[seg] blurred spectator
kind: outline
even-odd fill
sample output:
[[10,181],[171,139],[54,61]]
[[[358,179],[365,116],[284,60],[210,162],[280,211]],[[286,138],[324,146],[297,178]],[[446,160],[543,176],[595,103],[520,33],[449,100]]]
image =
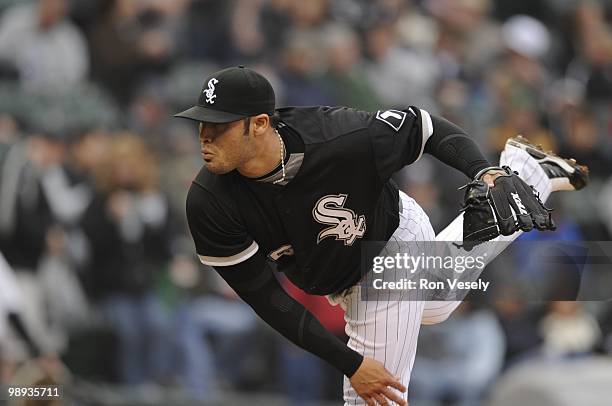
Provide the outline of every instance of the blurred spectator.
[[320,80],[321,60],[321,48],[316,45],[320,39],[316,34],[297,31],[290,35],[286,45],[282,52],[282,66],[279,74],[284,96],[279,105],[299,105],[303,106],[316,105],[330,105],[332,100],[325,90]]
[[591,174],[596,177],[603,177],[610,175],[612,166],[612,158],[603,147],[602,139],[606,135],[598,133],[598,127],[594,115],[585,108],[567,109],[561,119],[562,129],[561,148],[559,148],[561,154],[565,153],[577,160],[582,160],[589,163],[589,169]]
[[152,82],[143,86],[139,89],[135,91],[128,107],[127,118],[127,122],[128,126],[131,130],[144,135],[144,141],[157,153],[162,153],[172,148],[167,141],[171,123],[171,116],[164,98],[164,93],[162,83]]
[[[547,57],[551,47],[551,40],[550,33],[541,21],[528,16],[518,15],[509,19],[502,27],[502,36],[505,47],[509,50],[531,60],[542,62]],[[523,66],[528,66],[526,60]],[[531,73],[528,69],[524,73]],[[520,60],[515,63],[522,63]],[[525,79],[531,79],[526,76]]]
[[[87,302],[73,266],[79,257],[71,248],[69,229],[76,224],[90,200],[87,191],[73,185],[64,164],[66,147],[62,139],[48,136],[34,135],[24,139],[13,138],[13,142],[5,145],[0,165],[2,169],[0,176],[0,245],[8,260],[15,269],[20,288],[28,298],[22,309],[24,324],[35,336],[43,350],[54,352],[64,350],[68,340],[69,328],[87,321]],[[24,357],[22,351],[14,351],[14,357]]]
[[168,341],[168,322],[166,312],[155,292],[155,284],[170,257],[169,249],[170,237],[168,233],[169,215],[167,200],[159,190],[156,161],[141,139],[134,134],[124,133],[115,136],[110,145],[107,156],[96,169],[96,177],[99,193],[93,200],[83,219],[83,228],[89,242],[91,254],[86,282],[90,293],[99,305],[118,335],[120,348],[120,378],[123,383],[138,384],[163,380],[169,372],[170,345]]
[[[580,244],[572,244],[572,242],[579,242],[584,240],[584,236],[580,229],[578,223],[569,218],[563,218],[561,211],[561,219],[556,219],[557,229],[550,233],[542,233],[538,234],[526,233],[519,237],[519,242],[513,248],[515,269],[513,274],[517,282],[522,283],[528,291],[523,293],[523,298],[532,301],[577,300],[581,285],[581,281],[585,266],[585,258],[589,250]],[[538,249],[534,250],[533,242],[537,244]]]
[[51,187],[56,187],[60,196],[56,200],[56,205],[63,207],[65,220],[64,229],[66,233],[66,247],[70,252],[73,260],[80,270],[89,258],[88,243],[81,227],[83,215],[90,205],[96,192],[95,187],[95,171],[107,157],[110,142],[109,134],[101,130],[86,130],[73,138],[68,146],[68,155],[62,176],[57,175]]
[[36,271],[40,260],[44,253],[46,232],[54,221],[52,210],[42,183],[42,179],[46,169],[54,167],[62,162],[64,151],[64,146],[60,140],[40,135],[36,135],[24,140],[18,139],[14,142],[8,144],[8,148],[5,152],[0,181],[0,245],[10,264],[17,270],[27,270],[32,273]]
[[[0,252],[0,385],[39,385],[65,383],[68,373],[56,354],[51,352],[39,345],[39,337],[34,336],[23,318],[23,314],[27,307],[23,293],[19,287],[19,283],[13,271]],[[33,374],[38,377],[33,379]]]
[[[235,7],[232,15],[231,36],[237,52],[241,58],[247,60],[262,56],[265,53],[269,53],[267,39],[262,29],[261,19],[262,8],[267,2],[260,0],[238,0]],[[282,29],[282,27],[274,27],[278,29]],[[259,18],[252,18],[256,16]]]
[[592,352],[601,339],[601,331],[594,317],[585,310],[580,302],[571,301],[558,301],[550,303],[548,314],[541,320],[540,327],[543,339],[542,348],[543,355],[549,357],[563,357],[575,355],[584,355],[592,353]]
[[66,156],[66,145],[62,138],[48,136],[33,135],[9,145],[6,152],[0,184],[3,192],[0,201],[1,214],[0,240],[11,263],[15,268],[36,271],[52,240],[49,233],[54,226],[61,226],[62,230],[76,226],[91,198],[91,191],[87,184],[80,182],[65,162]]
[[189,187],[196,174],[202,166],[199,141],[193,132],[197,129],[189,124],[179,123],[173,123],[166,134],[166,140],[165,141],[168,145],[166,149],[166,153],[160,156],[161,160],[160,165],[160,186],[167,194],[171,210],[176,216],[176,227],[175,231],[182,236],[188,237],[188,231],[185,213],[185,201]]
[[88,184],[93,187],[95,173],[96,169],[100,167],[108,156],[110,144],[110,134],[105,131],[97,129],[83,131],[71,144],[70,147],[70,156],[69,165],[75,176],[87,181]]
[[610,74],[612,67],[612,32],[609,23],[605,21],[605,14],[600,3],[596,1],[588,1],[579,3],[574,15],[576,40],[575,45],[576,58],[569,66],[569,76],[577,79],[586,85],[587,97],[597,103],[609,101],[612,95],[612,81]]
[[592,240],[609,240],[612,230],[604,225],[609,224],[610,203],[605,198],[609,192],[605,185],[606,179],[610,179],[612,163],[612,159],[608,151],[611,144],[605,142],[606,135],[597,124],[594,114],[584,106],[579,106],[574,108],[568,108],[559,120],[561,124],[561,143],[560,151],[577,160],[581,159],[588,163],[589,168],[593,181],[589,189],[585,190],[587,194],[578,200],[573,196],[563,196],[563,202],[569,213],[579,222],[584,234]]
[[92,77],[104,85],[116,98],[122,104],[127,103],[135,86],[149,74],[162,71],[168,66],[172,52],[172,39],[169,32],[160,27],[165,17],[158,9],[147,7],[146,2],[136,2],[129,0],[112,0],[105,3],[106,7],[89,32],[89,38],[91,47],[92,69]]
[[[176,345],[179,352],[180,365],[177,374],[181,382],[197,399],[208,400],[218,400],[221,388],[237,388],[245,378],[246,373],[245,369],[252,349],[251,343],[257,326],[256,316],[248,305],[241,301],[225,282],[214,274],[209,275],[210,269],[200,269],[194,264],[192,256],[176,256],[171,267],[173,281],[183,288],[191,287],[191,292],[185,292],[177,308],[175,316]],[[211,283],[206,294],[194,290],[198,279]],[[204,278],[198,276],[199,272],[205,272]]]
[[541,317],[540,310],[536,307],[530,306],[524,298],[520,296],[516,290],[511,287],[505,287],[503,292],[499,292],[499,299],[495,300],[493,305],[503,330],[506,341],[506,348],[504,365],[508,367],[527,358],[532,357],[542,340],[537,327],[537,323]]
[[[267,62],[277,61],[286,39],[286,34],[291,28],[289,12],[293,0],[270,0],[261,2],[248,0],[240,0],[236,10],[234,27],[242,31],[242,33],[235,32],[237,46],[240,52],[244,52],[245,46],[255,46],[257,51],[259,51],[261,59]],[[258,33],[254,38],[250,37],[247,42],[244,42],[248,34],[254,34],[249,28],[252,28],[254,23],[252,18],[244,13],[239,13],[244,9],[246,4],[249,4],[248,9],[254,4],[259,4]],[[242,15],[251,21],[246,25],[242,24],[238,25],[238,22],[243,22]],[[254,55],[254,50],[250,49],[248,55]]]
[[85,79],[88,72],[89,65],[87,45],[82,34],[66,17],[68,10],[68,0],[42,0],[28,4],[15,6],[6,11],[0,21],[0,63],[15,69],[23,85],[30,90],[53,90],[62,89]]
[[365,34],[365,44],[366,54],[369,60],[366,66],[367,76],[371,87],[375,90],[375,94],[382,103],[381,107],[399,107],[409,105],[416,105],[435,112],[435,105],[432,99],[432,94],[440,74],[438,62],[432,54],[410,50],[401,47],[395,27],[390,21],[380,21],[368,29]]
[[496,21],[488,18],[492,5],[490,0],[431,0],[426,2],[427,8],[439,21],[439,28],[437,50],[443,62],[443,70],[446,77],[465,77],[470,80],[474,80],[481,76],[493,63],[503,46],[500,26]]
[[503,333],[498,322],[490,311],[470,309],[470,303],[465,302],[453,316],[443,323],[422,328],[420,335],[419,351],[417,354],[410,384],[410,401],[426,400],[438,405],[450,399],[457,405],[478,405],[494,380],[502,368],[505,345]]
[[328,93],[332,99],[332,104],[347,106],[368,111],[373,111],[382,106],[377,98],[374,88],[371,87],[361,63],[362,59],[361,45],[358,37],[354,31],[348,27],[340,25],[327,26],[326,37],[326,58],[328,62],[328,68],[322,79]]
[[192,0],[187,9],[184,15],[184,29],[182,35],[182,40],[180,45],[185,56],[190,59],[207,59],[223,65],[230,63],[234,50],[230,39],[231,15],[233,8],[233,2],[213,0]]
[[544,91],[550,79],[549,74],[542,61],[549,51],[550,43],[550,37],[546,28],[538,21],[526,16],[516,16],[504,24],[502,28],[506,50],[502,60],[489,76],[490,85],[495,95],[498,106],[498,123],[492,130],[492,137],[489,146],[496,151],[501,151],[507,138],[520,134],[524,135],[534,143],[540,144],[546,149],[554,149],[555,141],[552,135],[542,124],[541,109]]
[[290,0],[288,10],[293,26],[300,30],[316,29],[328,21],[329,0],[314,0],[307,3],[302,2],[299,0]]

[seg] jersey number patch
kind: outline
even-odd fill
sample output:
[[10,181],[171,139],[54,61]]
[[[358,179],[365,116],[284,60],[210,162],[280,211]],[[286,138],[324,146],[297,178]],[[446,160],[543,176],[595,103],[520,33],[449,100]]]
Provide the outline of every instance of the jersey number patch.
[[395,130],[396,132],[399,131],[405,120],[407,113],[402,111],[396,110],[390,110],[382,111],[378,110],[376,116],[377,119],[385,123]]
[[282,256],[293,256],[295,253],[293,248],[290,244],[286,244],[273,251],[268,254],[268,258],[269,258],[274,261],[278,261]]
[[314,219],[319,223],[331,225],[331,227],[326,228],[319,233],[317,239],[317,245],[324,239],[328,237],[333,237],[337,240],[342,240],[346,246],[350,246],[359,238],[364,236],[366,229],[366,220],[364,215],[357,216],[353,210],[343,207],[348,195],[344,194],[328,195],[319,199],[312,211]]

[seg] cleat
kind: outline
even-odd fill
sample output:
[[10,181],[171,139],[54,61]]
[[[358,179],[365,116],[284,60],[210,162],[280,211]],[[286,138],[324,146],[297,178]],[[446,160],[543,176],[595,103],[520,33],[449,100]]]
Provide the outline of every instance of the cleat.
[[552,182],[553,190],[569,190],[567,191],[579,190],[585,187],[589,180],[589,171],[587,166],[577,164],[576,159],[565,159],[560,157],[551,151],[544,151],[541,145],[536,145],[532,144],[524,137],[520,135],[507,140],[506,144],[523,150],[530,154],[541,166]]

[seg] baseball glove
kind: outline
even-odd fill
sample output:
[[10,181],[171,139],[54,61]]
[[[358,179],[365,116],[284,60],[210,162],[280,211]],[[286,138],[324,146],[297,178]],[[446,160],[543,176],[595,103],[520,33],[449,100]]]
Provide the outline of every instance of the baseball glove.
[[494,179],[494,186],[490,187],[483,181],[477,179],[460,188],[466,190],[462,209],[464,213],[463,228],[463,247],[469,251],[476,245],[482,242],[491,240],[499,235],[510,235],[519,230],[530,231],[534,228],[541,230],[554,230],[556,226],[551,217],[551,209],[547,208],[540,199],[538,193],[533,187],[528,185],[519,177],[517,172],[513,172],[509,167],[498,168],[506,173]]

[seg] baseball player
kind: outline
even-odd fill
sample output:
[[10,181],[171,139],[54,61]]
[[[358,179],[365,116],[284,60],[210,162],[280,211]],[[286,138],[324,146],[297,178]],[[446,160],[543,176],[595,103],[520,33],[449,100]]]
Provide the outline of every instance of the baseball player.
[[[553,190],[579,188],[585,183],[586,171],[574,163],[544,152],[520,139],[509,141],[501,158],[500,167],[492,166],[460,127],[416,107],[370,113],[343,107],[291,107],[275,109],[275,94],[269,82],[255,71],[241,66],[218,71],[206,78],[197,105],[175,116],[197,121],[204,165],[189,190],[186,207],[189,225],[200,261],[213,267],[265,322],[297,345],[329,362],[344,373],[344,404],[407,404],[407,387],[414,359],[420,325],[436,323],[446,319],[459,302],[429,302],[422,300],[360,301],[361,245],[367,241],[387,241],[384,251],[397,241],[461,241],[475,243],[496,238],[512,240],[522,231],[555,229],[548,210],[542,203]],[[470,180],[463,215],[436,237],[426,214],[414,200],[400,191],[390,178],[394,172],[417,161],[425,152],[465,174]],[[310,313],[284,292],[272,272],[282,271],[294,284],[309,294],[324,295],[344,308],[348,345],[326,331]],[[523,181],[513,171],[524,175]]]

